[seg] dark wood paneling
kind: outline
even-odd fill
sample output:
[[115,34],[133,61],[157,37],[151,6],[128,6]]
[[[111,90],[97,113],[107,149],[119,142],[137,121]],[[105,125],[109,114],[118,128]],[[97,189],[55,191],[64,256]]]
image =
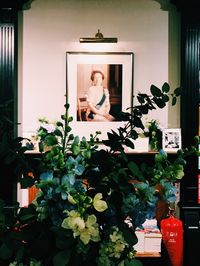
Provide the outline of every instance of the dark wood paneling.
[[5,101],[9,101],[13,100],[14,96],[14,44],[14,25],[10,23],[11,24],[7,23],[8,24],[2,23],[4,24],[0,24],[0,89],[0,102],[1,104],[7,102]]
[[0,3],[0,8],[12,8],[18,10],[22,9],[26,9],[30,8],[30,6],[33,0],[1,0]]
[[[11,10],[0,10],[0,102],[1,106],[8,105],[9,110],[6,114],[9,120],[13,122],[13,125],[7,134],[12,137],[17,135],[17,77],[17,40],[16,36],[17,32],[16,28],[17,26],[17,11]],[[14,170],[11,165],[6,165],[2,159],[0,162],[0,197],[5,200],[6,204],[10,206],[16,201],[16,184],[13,180],[15,175]],[[0,125],[3,127],[4,124]],[[3,141],[2,138],[0,141]],[[4,140],[6,143],[7,146],[6,140]]]

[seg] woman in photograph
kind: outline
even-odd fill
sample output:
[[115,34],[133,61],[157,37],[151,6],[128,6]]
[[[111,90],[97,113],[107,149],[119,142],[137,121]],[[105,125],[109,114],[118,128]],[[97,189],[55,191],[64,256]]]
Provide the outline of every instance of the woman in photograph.
[[113,116],[109,114],[110,110],[110,104],[109,93],[108,89],[103,87],[104,74],[99,70],[93,70],[91,74],[92,85],[88,90],[86,96],[86,98],[88,106],[86,114],[86,120],[89,121],[113,121],[114,117]]

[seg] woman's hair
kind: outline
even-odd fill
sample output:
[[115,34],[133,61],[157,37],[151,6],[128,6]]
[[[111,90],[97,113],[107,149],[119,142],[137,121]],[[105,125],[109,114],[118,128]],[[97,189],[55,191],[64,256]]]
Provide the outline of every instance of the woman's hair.
[[103,81],[104,79],[104,75],[102,71],[98,70],[93,70],[91,74],[91,80],[94,81],[94,76],[96,73],[100,73],[102,76]]

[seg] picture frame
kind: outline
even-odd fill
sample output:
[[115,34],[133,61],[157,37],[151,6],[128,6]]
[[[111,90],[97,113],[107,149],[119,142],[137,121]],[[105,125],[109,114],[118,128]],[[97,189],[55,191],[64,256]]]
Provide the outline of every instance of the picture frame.
[[182,142],[181,133],[181,129],[179,128],[164,128],[162,132],[162,144],[163,150],[167,151],[168,152],[175,152],[182,148]]
[[[69,103],[69,115],[73,117],[73,121],[69,124],[72,128],[72,132],[75,136],[90,138],[90,134],[95,135],[96,131],[101,131],[99,138],[100,141],[107,139],[107,132],[114,131],[125,124],[125,122],[115,120],[116,115],[119,111],[127,111],[127,108],[133,107],[133,66],[134,54],[131,52],[70,52],[66,52],[66,87],[67,103]],[[88,92],[89,88],[94,87],[93,81],[91,80],[93,71],[100,71],[102,75],[104,89],[107,91],[106,97],[109,97],[109,107],[110,105],[109,115],[114,118],[111,120],[100,121],[96,119],[88,119],[88,102],[91,102],[91,96],[88,96]],[[96,88],[91,89],[96,91]],[[94,117],[95,113],[92,112]]]

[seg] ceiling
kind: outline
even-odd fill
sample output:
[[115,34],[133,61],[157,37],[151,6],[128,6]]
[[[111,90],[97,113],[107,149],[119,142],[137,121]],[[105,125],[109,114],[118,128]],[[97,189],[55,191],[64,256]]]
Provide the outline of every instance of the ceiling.
[[[200,12],[200,0],[153,0],[156,1],[161,4],[161,8],[165,6],[166,6],[167,3],[171,3],[175,5],[179,11],[185,10],[188,9],[199,9]],[[27,9],[31,8],[31,3],[35,0],[0,0],[0,8],[6,8],[22,9]]]

